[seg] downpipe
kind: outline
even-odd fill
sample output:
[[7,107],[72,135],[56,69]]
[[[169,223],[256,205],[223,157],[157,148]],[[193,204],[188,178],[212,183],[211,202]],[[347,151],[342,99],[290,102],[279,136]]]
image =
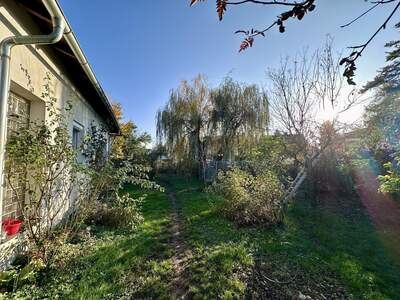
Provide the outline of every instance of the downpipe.
[[20,45],[41,45],[54,44],[60,41],[63,37],[66,26],[63,16],[55,0],[43,0],[43,3],[48,11],[52,19],[53,29],[51,33],[47,35],[15,36],[5,38],[0,43],[0,184],[0,210],[2,213],[5,190],[5,153],[7,138],[7,119],[8,101],[10,86],[10,64],[12,47]]

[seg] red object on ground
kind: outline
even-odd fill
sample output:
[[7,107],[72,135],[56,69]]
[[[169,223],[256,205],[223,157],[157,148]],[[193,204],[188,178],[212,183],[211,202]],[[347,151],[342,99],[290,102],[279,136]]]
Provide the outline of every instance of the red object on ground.
[[20,230],[23,221],[22,221],[15,219],[7,219],[2,222],[2,227],[3,231],[5,231],[8,236],[11,236],[17,234]]

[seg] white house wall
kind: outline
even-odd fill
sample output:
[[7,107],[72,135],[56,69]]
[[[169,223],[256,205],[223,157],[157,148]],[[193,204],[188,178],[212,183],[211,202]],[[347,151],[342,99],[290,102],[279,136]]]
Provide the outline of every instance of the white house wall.
[[[70,117],[68,119],[68,124],[71,136],[74,122],[83,126],[85,133],[90,128],[92,122],[100,126],[105,124],[102,119],[89,104],[69,82],[62,70],[55,65],[46,53],[36,46],[17,46],[12,49],[10,74],[11,80],[11,90],[31,102],[31,111],[30,115],[31,121],[38,121],[49,120],[48,112],[45,111],[45,99],[43,97],[45,79],[49,73],[50,75],[54,96],[57,100],[56,105],[58,110],[62,111],[66,104],[70,101],[73,105]],[[21,24],[29,24],[29,28],[36,28],[35,24],[30,23],[29,18],[13,1],[0,0],[0,39],[19,34],[24,35],[28,34]],[[5,256],[11,254],[4,250],[10,248],[10,241],[0,245],[0,269],[2,269],[2,265],[6,260]],[[0,207],[2,210],[2,205],[0,202]]]

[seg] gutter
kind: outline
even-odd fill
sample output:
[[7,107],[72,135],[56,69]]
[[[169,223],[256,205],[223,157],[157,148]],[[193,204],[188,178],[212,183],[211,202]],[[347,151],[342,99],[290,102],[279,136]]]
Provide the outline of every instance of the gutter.
[[0,42],[0,184],[0,211],[2,211],[2,205],[4,197],[5,187],[4,177],[5,157],[5,148],[7,136],[7,117],[8,101],[10,85],[10,69],[11,51],[14,46],[23,45],[41,45],[54,44],[58,42],[62,39],[66,27],[65,25],[64,18],[58,7],[58,5],[55,0],[42,0],[51,17],[53,26],[53,31],[47,35],[10,36],[4,39]]
[[14,46],[21,45],[43,45],[54,44],[58,42],[64,37],[86,74],[95,88],[107,110],[112,118],[111,126],[115,127],[116,131],[116,135],[120,135],[120,129],[116,118],[113,112],[109,100],[92,70],[59,4],[57,0],[42,0],[43,4],[46,8],[51,17],[51,22],[53,26],[53,31],[47,35],[15,36],[6,38],[0,42],[0,212],[2,209],[2,205],[4,197],[5,186],[4,177],[5,155],[5,149],[7,134],[7,118],[8,100],[10,85],[10,67],[11,51]]
[[[76,37],[63,12],[57,0],[52,0],[57,9],[59,14],[62,18],[65,24],[65,28],[64,37],[67,44],[73,52],[73,55],[64,52],[65,54],[70,56],[76,59],[81,66],[86,75],[97,92],[103,104],[111,117],[111,127],[114,127],[115,131],[113,134],[119,134],[120,130],[118,122],[114,114],[109,100],[107,96],[103,90],[92,69],[78,42]],[[20,5],[37,17],[49,23],[52,23],[52,21],[46,17],[38,13],[25,5]]]
[[63,20],[66,25],[66,29],[64,35],[65,40],[72,50],[74,55],[78,61],[81,65],[84,71],[97,91],[103,103],[112,117],[112,122],[116,130],[115,134],[119,134],[120,130],[117,119],[116,119],[114,114],[109,100],[96,77],[85,55],[78,42],[76,37],[61,8],[56,0],[51,1],[56,4],[59,11],[62,16]]

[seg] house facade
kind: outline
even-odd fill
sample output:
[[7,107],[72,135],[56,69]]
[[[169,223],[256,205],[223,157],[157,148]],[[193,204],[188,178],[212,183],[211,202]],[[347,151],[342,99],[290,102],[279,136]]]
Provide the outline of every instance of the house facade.
[[[96,78],[82,50],[57,1],[27,0],[0,0],[0,41],[12,36],[46,36],[54,30],[54,16],[48,10],[48,5],[52,7],[63,26],[60,38],[57,42],[44,45],[35,44],[19,45],[13,47],[9,59],[9,89],[7,93],[7,110],[6,131],[7,135],[18,132],[21,128],[28,126],[30,122],[47,121],[52,117],[46,109],[46,89],[50,85],[55,100],[56,109],[62,112],[66,106],[71,104],[72,108],[67,117],[68,128],[71,138],[71,142],[75,147],[79,146],[80,139],[89,131],[92,125],[106,128],[109,136],[119,133],[118,124],[106,95]],[[8,219],[17,219],[21,216],[20,205],[16,193],[7,188],[4,178],[3,169],[0,176],[3,183],[0,187],[2,191],[2,196],[0,200],[0,214],[2,221]],[[0,269],[4,268],[19,243],[19,235],[12,238],[6,237],[3,229],[0,236]],[[20,186],[17,192],[24,193],[24,187]],[[1,59],[1,67],[4,68],[4,55]],[[2,146],[3,150],[6,140],[1,140]]]

